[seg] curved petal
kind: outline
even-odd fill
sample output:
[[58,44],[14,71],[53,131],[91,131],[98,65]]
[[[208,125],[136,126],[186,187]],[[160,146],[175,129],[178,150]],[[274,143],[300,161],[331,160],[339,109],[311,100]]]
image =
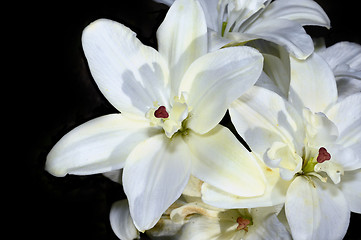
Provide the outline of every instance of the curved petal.
[[360,73],[361,69],[361,45],[355,43],[349,42],[339,42],[329,47],[318,52],[319,55],[325,59],[330,66],[334,71],[336,78],[338,75],[336,70],[341,68],[346,69],[357,71]]
[[265,72],[270,78],[280,91],[282,93],[281,96],[288,97],[289,88],[290,84],[290,74],[289,63],[287,62],[282,61],[282,59],[270,54],[263,54],[265,62],[264,63],[264,68],[263,68]]
[[301,153],[304,137],[302,119],[296,111],[287,101],[277,94],[273,92],[263,88],[255,86],[231,104],[229,111],[232,123],[233,123],[237,131],[245,140],[252,150],[261,156],[271,147],[274,142],[278,141],[286,143],[290,146],[294,146],[297,152]]
[[166,5],[170,6],[176,1],[174,0],[154,0],[155,2],[162,3]]
[[331,107],[329,111],[327,111],[327,115],[336,125],[339,131],[339,136],[336,142],[344,147],[350,148],[354,151],[356,156],[361,156],[361,113],[360,109],[361,101],[361,93],[355,94],[348,97]]
[[157,32],[158,45],[159,53],[169,62],[172,95],[177,95],[179,84],[184,74],[193,61],[207,52],[207,28],[204,15],[201,7],[197,1],[193,0],[178,0],[172,4],[163,22],[160,26]]
[[213,186],[203,182],[202,189],[202,200],[206,203],[213,206],[221,208],[250,208],[261,207],[274,206],[285,202],[286,193],[289,185],[291,181],[286,181],[281,178],[277,169],[272,169],[268,167],[260,161],[258,161],[261,167],[266,179],[266,189],[264,194],[256,197],[242,197],[231,194],[223,191]]
[[344,194],[349,206],[349,209],[353,212],[355,212],[361,214],[361,170],[360,169],[353,171],[349,172],[345,172],[344,176],[342,176],[342,180],[338,186]]
[[220,36],[218,32],[208,29],[207,35],[208,37],[208,52],[212,52],[216,51],[220,49],[226,45],[232,42],[232,40],[228,38]]
[[350,214],[346,200],[342,192],[333,184],[320,182],[317,178],[308,178],[299,176],[294,179],[288,190],[287,194],[285,207],[287,219],[291,229],[292,235],[295,240],[302,239],[342,239],[346,232],[349,224]]
[[343,77],[343,78],[336,79],[337,88],[338,92],[338,101],[340,101],[349,96],[361,92],[361,80],[347,77]]
[[109,179],[114,182],[121,184],[122,184],[122,177],[123,169],[119,169],[121,170],[115,170],[103,173],[103,176],[107,177]]
[[138,239],[140,235],[138,231],[135,227],[133,223],[132,219],[130,215],[128,201],[125,199],[116,202],[112,204],[109,217],[110,218],[110,222],[112,229],[117,237],[122,240],[129,240]]
[[224,115],[231,102],[240,96],[256,82],[262,71],[263,57],[257,50],[249,47],[231,47],[222,49],[208,54],[200,58],[192,64],[184,76],[181,83],[179,94],[184,91],[188,93],[187,103],[192,109],[191,116],[188,120],[187,127],[201,134],[208,132],[218,124]]
[[160,134],[148,139],[141,143],[132,151],[127,160],[123,172],[123,182],[124,190],[129,201],[130,211],[132,217],[135,225],[139,231],[143,231],[152,228],[171,204],[179,198],[188,181],[191,170],[191,158],[189,150],[187,146],[180,137],[175,137],[168,139],[164,134]]
[[263,211],[268,208],[257,208],[251,210],[252,214],[253,222],[254,225],[249,227],[249,231],[247,234],[247,240],[264,240],[273,239],[290,240],[292,239],[290,234],[285,227],[280,221],[277,217],[276,213],[266,214],[262,214]]
[[200,4],[201,5],[206,19],[207,27],[210,29],[215,31],[218,30],[218,8],[217,8],[219,0],[198,0]]
[[267,19],[267,21],[263,21],[262,18],[258,18],[248,29],[246,29],[245,33],[258,36],[260,38],[277,44],[284,47],[294,56],[299,59],[305,59],[313,53],[314,49],[313,42],[311,38],[305,31],[301,25],[296,22],[291,21],[283,19]]
[[192,165],[192,175],[224,191],[237,195],[246,197],[262,195],[265,190],[264,177],[259,165],[253,155],[245,149],[232,133],[226,128],[218,124],[215,128],[206,134],[200,135],[194,132],[190,131],[185,140],[191,150],[192,154],[195,156]]
[[276,0],[278,1],[273,1],[262,15],[263,21],[265,21],[269,19],[273,19],[278,18],[290,20],[295,21],[301,25],[313,25],[322,26],[330,28],[330,21],[327,15],[321,7],[316,1],[310,0],[299,0],[295,1],[283,0]]
[[221,220],[217,218],[210,218],[200,215],[201,216],[195,215],[184,226],[181,230],[178,237],[174,239],[181,240],[234,240],[239,239],[235,230],[237,226],[236,221],[232,222],[228,220]]
[[304,106],[314,112],[325,112],[326,109],[337,101],[337,88],[335,79],[331,69],[324,59],[315,53],[306,59],[308,60],[301,61],[291,57],[291,77],[289,97],[289,101],[301,112]]
[[158,52],[152,48],[143,45],[136,37],[135,33],[128,28],[121,24],[107,19],[101,19],[93,22],[83,31],[82,40],[83,49],[88,62],[91,73],[96,83],[101,91],[111,104],[121,112],[137,114],[144,116],[148,109],[154,107],[152,102],[157,101],[162,105],[168,106],[169,94],[166,87],[168,80],[168,67],[166,63]]
[[137,144],[152,135],[148,121],[143,121],[127,118],[120,114],[111,114],[94,119],[83,124],[74,129],[61,138],[48,154],[45,169],[55,176],[64,176],[67,174],[72,174],[85,175],[106,172],[122,168],[128,155]]

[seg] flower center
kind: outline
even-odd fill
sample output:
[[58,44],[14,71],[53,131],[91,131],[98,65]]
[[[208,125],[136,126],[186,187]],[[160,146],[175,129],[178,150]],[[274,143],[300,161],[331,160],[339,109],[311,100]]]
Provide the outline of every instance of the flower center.
[[331,155],[327,150],[326,148],[322,147],[320,148],[319,148],[317,157],[311,157],[308,159],[304,159],[305,163],[305,164],[302,170],[304,174],[318,177],[321,181],[326,182],[327,178],[322,175],[321,172],[326,173],[332,180],[335,184],[339,183],[344,172],[343,167],[339,164],[335,162],[331,161]]
[[331,156],[324,147],[322,147],[319,149],[319,153],[317,158],[317,162],[319,163],[323,163],[323,162],[331,159]]
[[180,131],[185,130],[185,125],[184,121],[188,116],[190,109],[186,103],[183,95],[180,97],[174,97],[172,104],[168,110],[164,105],[158,106],[158,102],[154,102],[154,108],[149,109],[149,110],[146,114],[146,118],[148,118],[151,126],[155,127],[159,127],[163,128],[164,132],[168,138],[171,138],[176,132]]
[[237,229],[238,231],[242,230],[246,230],[244,231],[248,232],[248,227],[251,223],[251,221],[249,219],[241,217],[238,217],[236,221],[237,221],[238,224]]
[[154,116],[157,118],[168,118],[169,116],[168,112],[167,112],[165,107],[164,106],[160,106],[154,113]]

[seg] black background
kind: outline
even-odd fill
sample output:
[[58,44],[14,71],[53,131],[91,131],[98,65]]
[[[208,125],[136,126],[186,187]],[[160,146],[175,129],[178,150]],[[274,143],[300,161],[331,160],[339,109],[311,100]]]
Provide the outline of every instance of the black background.
[[[11,214],[7,219],[8,226],[12,226],[12,239],[23,237],[39,239],[117,239],[110,227],[108,216],[111,204],[116,201],[125,197],[121,185],[112,182],[101,175],[85,176],[67,176],[63,178],[56,178],[44,171],[44,165],[47,154],[55,143],[65,134],[75,127],[95,117],[117,112],[98,90],[90,74],[81,46],[81,31],[91,22],[100,18],[108,18],[123,23],[137,33],[138,37],[144,44],[156,47],[155,32],[167,12],[167,7],[148,0],[137,0],[129,1],[120,0],[99,2],[79,1],[70,3],[65,1],[51,1],[36,5],[29,3],[7,8],[16,17],[8,17],[7,22],[16,20],[11,29],[15,34],[14,42],[20,47],[21,51],[12,54],[11,60],[14,67],[10,80],[15,85],[2,92],[11,94],[15,88],[16,97],[6,101],[4,105],[9,106],[8,102],[15,102],[11,106],[11,115],[17,117],[13,122],[17,131],[13,132],[10,142],[14,149],[4,149],[11,152],[11,157],[7,157],[3,160],[15,163],[14,168],[2,170],[10,174],[4,183],[10,187],[9,193],[12,205],[3,211],[10,210]],[[330,17],[332,28],[328,30],[318,27],[306,27],[307,31],[314,37],[325,37],[328,46],[340,41],[349,41],[361,43],[359,20],[360,13],[355,1],[341,1],[320,0],[319,3]],[[360,239],[361,233],[360,225],[361,221],[360,215],[352,214],[350,227],[345,239]]]

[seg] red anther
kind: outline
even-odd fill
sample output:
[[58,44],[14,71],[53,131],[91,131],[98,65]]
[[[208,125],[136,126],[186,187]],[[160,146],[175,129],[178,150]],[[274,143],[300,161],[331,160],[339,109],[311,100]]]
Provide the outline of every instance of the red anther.
[[250,220],[242,218],[243,217],[238,217],[237,219],[238,227],[237,225],[237,230],[243,230],[243,229],[247,231],[247,227],[250,223]]
[[168,112],[167,112],[165,107],[164,106],[160,106],[154,113],[154,116],[157,118],[168,118],[169,116]]
[[319,149],[319,153],[317,158],[317,162],[319,163],[323,163],[323,162],[331,159],[331,156],[324,147],[322,147]]

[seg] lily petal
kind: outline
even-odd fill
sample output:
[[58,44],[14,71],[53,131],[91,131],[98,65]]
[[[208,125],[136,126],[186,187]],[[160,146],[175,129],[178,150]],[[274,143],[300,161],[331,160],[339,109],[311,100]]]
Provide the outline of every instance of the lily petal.
[[190,152],[187,146],[180,137],[175,137],[168,139],[164,134],[160,134],[148,139],[141,143],[132,151],[127,160],[123,172],[123,182],[124,190],[129,201],[130,211],[132,217],[135,225],[139,231],[143,231],[152,228],[171,204],[179,198],[188,181],[191,170],[191,159]]
[[125,199],[115,202],[112,206],[110,212],[110,223],[113,230],[115,234],[119,239],[124,240],[129,240],[138,239],[140,235],[138,231],[135,227],[133,223],[132,219],[130,215],[128,201]]
[[[336,84],[337,82],[338,97],[338,101],[340,101],[345,98],[351,95],[361,92],[361,80],[353,78],[345,77],[337,79]],[[361,74],[361,71],[360,73],[361,76]],[[360,75],[360,78],[361,79],[361,77]]]
[[290,146],[294,146],[297,152],[301,153],[304,138],[303,127],[303,123],[301,118],[297,112],[287,101],[277,94],[266,89],[254,86],[252,88],[231,104],[229,111],[232,121],[237,131],[245,140],[252,150],[261,156],[271,147],[274,142],[278,141],[286,143]]
[[122,168],[128,155],[137,144],[153,134],[150,130],[148,122],[127,118],[120,114],[110,114],[89,121],[77,127],[61,138],[48,154],[45,169],[55,176],[64,176],[68,174],[86,175],[111,171]]
[[221,208],[250,208],[261,207],[274,206],[285,202],[286,193],[290,182],[284,180],[280,178],[278,169],[272,169],[268,167],[259,159],[259,163],[262,169],[266,179],[266,190],[264,194],[260,196],[254,197],[242,197],[231,194],[223,191],[207,183],[203,183],[202,188],[202,200],[206,203],[213,206]]
[[299,176],[294,179],[288,190],[287,194],[285,207],[287,219],[291,229],[292,235],[295,240],[302,239],[342,239],[346,232],[349,224],[350,217],[350,213],[347,202],[342,192],[333,184],[320,182],[317,178],[307,178]]
[[263,194],[265,190],[264,176],[254,156],[244,148],[232,133],[226,128],[218,124],[215,128],[206,134],[200,135],[192,131],[185,137],[185,140],[195,157],[192,165],[193,175],[203,181],[208,183],[229,193],[245,197],[256,196]]
[[276,213],[268,213],[269,209],[273,208],[267,208],[261,207],[263,208],[255,208],[251,210],[254,225],[249,227],[249,231],[247,234],[247,240],[260,240],[275,239],[290,240],[292,239],[290,234],[285,227],[280,221],[277,217]]
[[281,92],[281,96],[284,96],[287,100],[289,90],[290,82],[290,74],[289,63],[286,63],[282,61],[282,59],[270,54],[263,54],[265,60],[264,69],[266,73]]
[[194,215],[184,226],[181,230],[179,234],[175,239],[180,240],[186,240],[184,239],[191,240],[235,240],[239,239],[235,230],[237,226],[236,221],[232,222],[228,220],[220,220],[217,218],[211,218],[200,215],[200,216]]
[[327,111],[327,115],[336,125],[339,131],[339,137],[336,142],[344,147],[351,148],[354,152],[357,157],[358,155],[361,165],[361,112],[359,108],[361,104],[361,92],[350,96],[339,102],[333,106]]
[[131,113],[143,116],[153,105],[154,101],[157,101],[163,105],[168,106],[169,92],[166,88],[169,76],[167,64],[161,56],[155,49],[145,46],[136,38],[136,34],[122,24],[106,19],[101,19],[93,22],[83,31],[82,42],[84,52],[88,62],[91,73],[96,83],[103,94],[113,106],[123,113]]
[[272,2],[267,9],[262,15],[263,20],[273,19],[278,18],[285,19],[298,22],[301,25],[313,25],[322,26],[330,28],[330,21],[327,15],[317,2],[312,0],[300,0],[296,1],[282,0],[278,0]]
[[219,0],[198,0],[203,9],[206,20],[207,26],[209,29],[214,30],[216,31],[218,28],[218,10],[217,8]]
[[340,75],[337,70],[348,70],[357,74],[355,77],[360,76],[361,72],[361,45],[355,43],[349,42],[340,42],[318,52],[319,55],[325,59],[330,66],[334,71],[336,78]]
[[314,52],[307,60],[301,61],[291,57],[291,81],[289,97],[289,101],[301,112],[304,106],[308,108],[313,112],[325,112],[326,108],[337,102],[337,88],[335,79],[331,69],[325,60],[315,53]]
[[262,18],[259,18],[246,29],[245,33],[253,35],[265,40],[272,42],[284,47],[295,57],[299,59],[305,59],[313,53],[314,49],[313,42],[311,38],[305,31],[301,25],[296,22],[291,21],[283,19],[267,19],[267,21],[263,21]]
[[340,182],[339,187],[344,194],[349,206],[350,210],[357,213],[361,214],[361,187],[360,189],[361,183],[361,171],[359,168],[358,170],[345,172],[344,176],[342,176],[342,181]]
[[207,28],[205,18],[201,7],[198,1],[192,0],[178,0],[172,4],[163,22],[160,26],[157,32],[158,45],[159,53],[169,62],[172,94],[173,95],[177,96],[179,84],[184,74],[192,62],[207,52]]
[[257,81],[262,71],[263,56],[256,50],[249,47],[232,47],[219,50],[203,56],[194,62],[187,71],[183,77],[179,91],[179,95],[183,91],[188,93],[187,103],[192,109],[191,116],[188,120],[187,127],[201,134],[208,132],[220,122],[230,104]]

